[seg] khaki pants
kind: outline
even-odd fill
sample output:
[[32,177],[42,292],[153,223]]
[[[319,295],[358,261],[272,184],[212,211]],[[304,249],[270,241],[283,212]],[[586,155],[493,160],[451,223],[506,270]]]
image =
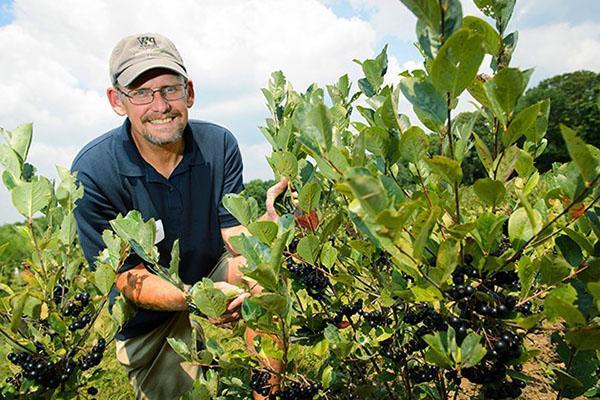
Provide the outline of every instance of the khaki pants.
[[[202,373],[201,367],[183,361],[179,355],[171,348],[166,339],[171,336],[190,344],[192,330],[188,312],[178,312],[164,324],[145,334],[122,341],[116,340],[116,352],[117,360],[124,366],[134,390],[137,400],[175,400],[191,389],[193,383]],[[210,278],[214,281],[226,280],[228,268],[229,253],[225,252],[211,273]]]

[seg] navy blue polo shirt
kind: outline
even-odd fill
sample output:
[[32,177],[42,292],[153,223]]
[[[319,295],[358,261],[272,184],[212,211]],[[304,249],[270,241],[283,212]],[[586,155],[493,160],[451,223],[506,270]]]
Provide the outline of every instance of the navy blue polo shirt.
[[[238,193],[243,190],[241,155],[235,139],[229,131],[217,125],[201,121],[189,121],[183,136],[185,144],[183,157],[169,178],[164,177],[142,158],[130,136],[130,123],[127,118],[123,125],[97,138],[84,147],[74,160],[71,171],[77,171],[77,177],[84,187],[84,197],[77,202],[75,213],[81,246],[90,267],[94,269],[94,259],[105,247],[101,236],[104,229],[110,229],[109,222],[119,214],[125,215],[132,210],[139,210],[145,220],[152,218],[162,222],[165,238],[156,245],[160,254],[160,264],[168,267],[172,245],[179,238],[180,254],[180,276],[185,283],[193,284],[209,274],[223,251],[224,244],[220,233],[220,229],[239,225],[238,221],[222,206],[221,199],[227,193]],[[135,316],[127,322],[117,337],[122,340],[148,332],[168,319],[173,312],[138,309]],[[142,259],[132,254],[122,267],[121,272],[134,267],[140,263]],[[113,288],[112,299],[118,293]]]

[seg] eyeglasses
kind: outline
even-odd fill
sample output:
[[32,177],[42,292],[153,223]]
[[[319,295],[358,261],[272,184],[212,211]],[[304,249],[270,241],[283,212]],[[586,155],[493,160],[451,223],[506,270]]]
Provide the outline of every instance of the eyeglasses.
[[145,105],[153,102],[155,93],[159,92],[163,99],[167,101],[176,101],[186,96],[186,85],[182,84],[177,85],[169,85],[154,89],[148,88],[142,88],[133,90],[128,92],[118,89],[122,94],[129,98],[130,102],[135,105]]

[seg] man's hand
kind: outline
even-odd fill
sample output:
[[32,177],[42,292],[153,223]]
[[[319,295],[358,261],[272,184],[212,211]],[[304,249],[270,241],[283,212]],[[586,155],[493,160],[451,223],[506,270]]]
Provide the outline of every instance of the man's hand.
[[223,281],[214,282],[214,287],[222,291],[227,297],[236,296],[227,304],[227,311],[217,319],[209,318],[210,322],[215,325],[220,325],[238,320],[240,317],[239,309],[243,303],[244,299],[250,297],[250,293],[244,291],[236,286],[235,286]]
[[286,177],[282,177],[280,181],[268,189],[266,195],[266,212],[264,216],[264,219],[276,222],[279,217],[275,209],[275,200],[287,189],[289,181]]

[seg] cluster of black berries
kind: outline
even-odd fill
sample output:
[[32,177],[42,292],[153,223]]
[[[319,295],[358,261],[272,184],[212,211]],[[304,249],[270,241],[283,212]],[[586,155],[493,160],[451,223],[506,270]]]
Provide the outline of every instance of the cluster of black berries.
[[410,310],[406,313],[403,319],[404,322],[410,325],[416,325],[422,322],[424,327],[429,328],[430,332],[435,330],[442,331],[447,329],[447,324],[444,317],[440,314],[435,311],[430,305],[425,305],[425,306]]
[[[494,399],[517,398],[521,396],[522,390],[527,384],[523,381],[515,379],[507,380],[507,367],[502,363],[491,360],[484,360],[483,362],[474,367],[463,369],[461,372],[463,377],[467,378],[471,382],[484,385],[484,392],[485,398]],[[517,372],[523,368],[519,364],[513,367]]]
[[78,361],[79,368],[83,371],[87,370],[95,366],[99,365],[103,357],[104,352],[106,347],[106,342],[104,338],[100,338],[97,343],[97,344],[93,346],[91,352],[85,354],[80,357]]
[[56,389],[62,383],[67,381],[72,373],[75,369],[75,364],[71,361],[52,362],[41,343],[36,343],[37,352],[33,353],[29,352],[9,353],[7,357],[10,362],[22,368],[21,373],[16,374],[9,383],[13,383],[16,387],[20,386],[20,381],[21,377],[33,380],[38,384],[45,388]]
[[308,294],[313,298],[317,300],[325,300],[325,290],[330,284],[329,280],[326,276],[323,271],[307,263],[296,264],[291,258],[288,258],[287,263],[288,270],[289,270],[293,279],[301,284],[306,289]]
[[11,385],[17,390],[19,390],[21,385],[22,374],[20,373],[18,373],[13,376],[10,376],[5,379],[5,382]]
[[271,378],[271,374],[267,371],[253,370],[251,377],[250,386],[251,390],[262,396],[267,396],[271,393],[272,386],[269,382],[270,378]]
[[502,363],[507,363],[520,357],[521,353],[521,349],[523,342],[522,338],[514,333],[509,331],[503,331],[505,332],[500,332],[491,345],[487,352],[486,357],[491,360]]
[[[350,320],[353,316],[357,314],[362,313],[363,301],[364,300],[360,299],[355,302],[351,304],[342,304],[339,308],[331,322],[339,328],[343,327],[348,326]],[[345,316],[347,318],[348,322],[343,322]]]
[[411,367],[408,371],[409,378],[418,384],[422,383],[429,382],[435,379],[438,373],[439,369],[438,367],[430,365],[423,365],[421,366],[415,366]]
[[514,379],[510,381],[502,378],[499,382],[486,386],[484,390],[484,394],[486,399],[495,399],[516,398],[520,397],[522,393],[522,389],[524,389],[527,384],[523,381]]
[[398,363],[403,362],[406,358],[406,354],[402,347],[402,343],[404,339],[404,334],[397,332],[389,338],[385,340],[380,343],[379,353],[385,358],[391,361]]
[[[85,292],[80,292],[75,295],[74,300],[76,301],[69,301],[66,305],[63,315],[66,317],[72,317],[77,318],[90,303],[90,297],[89,293]],[[92,320],[90,315],[86,313],[80,318],[75,321],[69,325],[68,329],[73,332],[83,328],[89,324]],[[57,292],[55,287],[55,297]]]
[[313,399],[315,395],[317,395],[321,387],[320,383],[316,382],[307,384],[302,384],[298,382],[288,382],[284,388],[280,391],[275,394],[274,398],[278,400],[302,400]]
[[375,310],[370,312],[366,312],[362,311],[360,313],[364,321],[370,326],[374,328],[381,326],[388,326],[393,322],[386,312],[379,310]]

